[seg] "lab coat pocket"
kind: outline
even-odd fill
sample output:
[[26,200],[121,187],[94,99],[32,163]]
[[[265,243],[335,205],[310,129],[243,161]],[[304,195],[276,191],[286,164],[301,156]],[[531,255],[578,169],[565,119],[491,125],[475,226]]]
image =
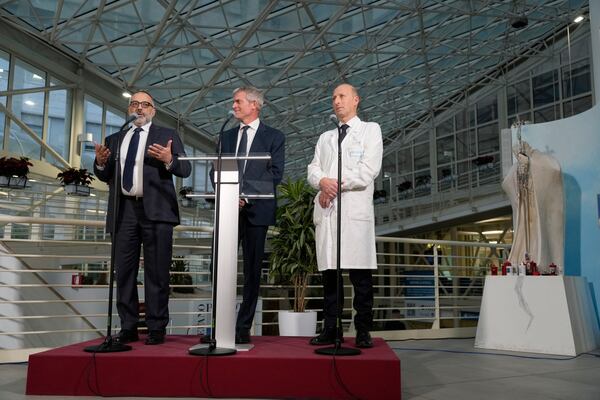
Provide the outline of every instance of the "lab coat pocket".
[[357,145],[352,145],[346,149],[346,163],[345,167],[352,169],[356,168],[361,160],[364,154],[364,149]]
[[323,215],[323,210],[320,205],[318,199],[318,193],[313,200],[314,206],[313,218],[313,222],[315,225],[319,225],[322,221]]

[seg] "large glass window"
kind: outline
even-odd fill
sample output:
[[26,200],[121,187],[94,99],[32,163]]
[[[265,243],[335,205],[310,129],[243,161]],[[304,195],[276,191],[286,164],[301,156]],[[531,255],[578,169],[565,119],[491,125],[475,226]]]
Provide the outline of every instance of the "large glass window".
[[519,82],[513,85],[510,85],[507,89],[507,111],[508,115],[512,115],[525,112],[529,110],[531,101],[530,90],[530,82],[528,79]]
[[534,123],[540,123],[552,121],[560,118],[560,106],[557,104],[535,110],[534,115]]
[[450,118],[440,124],[436,127],[436,137],[440,137],[453,132],[454,130],[454,118]]
[[536,76],[532,78],[534,108],[540,107],[557,101],[559,98],[558,73],[554,70]]
[[591,77],[589,61],[586,59],[575,63],[571,66],[562,67],[563,83],[563,98],[567,98],[577,96],[589,92],[591,87]]
[[482,126],[477,128],[478,142],[478,155],[480,156],[489,154],[494,153],[499,151],[499,131],[497,123],[493,123],[488,125]]
[[409,173],[413,171],[413,162],[412,164],[413,159],[412,154],[411,147],[406,147],[398,151],[398,174],[405,174]]
[[456,156],[458,161],[468,159],[474,156],[476,148],[476,137],[474,129],[469,130],[464,130],[456,133]]
[[564,102],[563,109],[563,113],[564,117],[567,117],[578,114],[591,108],[593,104],[592,103],[592,95],[586,95],[588,96],[581,97]]
[[450,162],[454,159],[455,155],[455,150],[454,135],[446,136],[447,137],[437,139],[437,160],[438,164],[445,164]]
[[418,144],[414,146],[414,167],[415,171],[424,169],[428,169],[430,164],[429,149],[429,142]]
[[112,107],[107,107],[106,116],[106,127],[104,137],[108,136],[119,131],[120,127],[122,126],[125,121],[124,117],[125,113],[124,111],[120,111]]
[[[208,191],[212,191],[212,187],[209,180],[207,178],[207,174],[209,170],[207,163],[201,162],[194,162],[194,187],[198,190],[205,192]],[[194,155],[197,156],[203,155],[203,153],[197,150]]]
[[[63,159],[68,160],[70,147],[70,127],[68,122],[70,121],[70,92],[64,88],[59,90],[49,90],[48,115],[47,144],[54,150],[61,155]],[[47,161],[55,165],[62,167],[49,152],[45,152],[45,157]],[[64,83],[55,79],[50,79],[50,86],[63,86]]]
[[[103,143],[102,131],[103,111],[102,103],[100,101],[89,96],[86,96],[84,101],[85,131],[87,133],[92,133],[93,141],[97,143]],[[93,164],[95,157],[94,145],[87,143],[84,146],[81,157],[81,161],[82,167],[93,171]]]
[[[24,129],[14,121],[11,121],[9,130],[10,134],[9,147],[9,151],[32,158],[37,159],[41,158],[41,145],[31,136],[34,134],[41,138],[43,133],[44,108],[45,94],[43,91],[23,94],[13,95],[12,99],[11,112],[25,124],[26,124],[29,130]],[[45,73],[38,69],[17,59],[15,63],[13,89],[17,90],[22,89],[43,88],[46,83]]]
[[498,116],[497,97],[496,93],[495,93],[477,102],[477,124],[479,125],[493,121],[497,120]]
[[[6,91],[8,87],[9,61],[9,56],[7,53],[0,51],[0,91]],[[0,111],[0,148],[4,147],[3,146],[4,140],[5,118],[4,113]],[[0,103],[6,106],[6,96],[0,96]]]

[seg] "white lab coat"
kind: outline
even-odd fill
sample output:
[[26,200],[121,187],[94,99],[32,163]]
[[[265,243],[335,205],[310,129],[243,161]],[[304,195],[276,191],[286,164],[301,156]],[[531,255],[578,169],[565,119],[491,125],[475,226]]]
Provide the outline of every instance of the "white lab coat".
[[[347,122],[350,127],[342,144],[342,194],[341,269],[377,269],[373,200],[374,182],[380,171],[383,149],[381,130],[377,123],[362,121],[356,116]],[[336,198],[327,209],[321,208],[318,199],[320,191],[314,200],[315,204],[314,215],[317,259],[319,271],[336,268],[337,206]],[[318,191],[321,177],[337,178],[337,161],[338,131],[334,129],[321,134],[317,143],[313,160],[308,167],[308,183]]]

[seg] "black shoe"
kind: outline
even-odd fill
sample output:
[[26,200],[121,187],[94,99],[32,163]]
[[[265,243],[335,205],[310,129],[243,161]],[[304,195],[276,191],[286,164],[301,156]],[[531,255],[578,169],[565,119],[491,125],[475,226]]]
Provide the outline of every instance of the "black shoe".
[[164,343],[165,339],[165,331],[151,330],[149,332],[145,342],[146,345],[156,345]]
[[139,340],[138,334],[137,330],[123,329],[119,332],[119,333],[115,339],[115,341],[120,343],[123,344],[134,342]]
[[[336,328],[326,328],[317,336],[312,338],[309,342],[309,344],[314,345],[327,345],[335,343],[336,335]],[[341,339],[341,343],[345,342],[344,341],[343,336]]]
[[358,331],[356,337],[355,342],[355,346],[359,348],[372,348],[373,346],[373,342],[371,337],[368,331]]
[[235,337],[235,344],[247,344],[251,342],[250,335],[249,331],[237,331]]

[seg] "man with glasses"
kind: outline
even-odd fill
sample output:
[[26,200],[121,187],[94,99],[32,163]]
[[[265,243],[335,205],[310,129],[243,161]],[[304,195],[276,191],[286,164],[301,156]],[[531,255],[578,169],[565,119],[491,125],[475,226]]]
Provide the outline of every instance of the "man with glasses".
[[[107,137],[105,145],[95,144],[96,156],[94,170],[98,178],[109,184],[109,196],[106,231],[111,234],[115,248],[115,266],[117,289],[117,308],[122,328],[116,339],[124,344],[138,340],[139,305],[137,287],[137,280],[142,243],[144,252],[145,321],[149,331],[145,343],[149,345],[162,344],[165,339],[166,327],[169,321],[168,303],[169,289],[169,269],[172,257],[172,240],[173,227],[179,223],[179,211],[172,175],[185,178],[191,174],[190,162],[178,159],[186,154],[182,141],[174,130],[157,126],[151,122],[156,112],[153,99],[149,93],[140,90],[131,97],[127,114],[136,117],[128,128]],[[114,196],[118,197],[118,208],[113,210]],[[113,226],[113,214],[117,211],[116,226]],[[115,164],[118,171],[115,178]],[[115,160],[120,153],[119,160]]]

